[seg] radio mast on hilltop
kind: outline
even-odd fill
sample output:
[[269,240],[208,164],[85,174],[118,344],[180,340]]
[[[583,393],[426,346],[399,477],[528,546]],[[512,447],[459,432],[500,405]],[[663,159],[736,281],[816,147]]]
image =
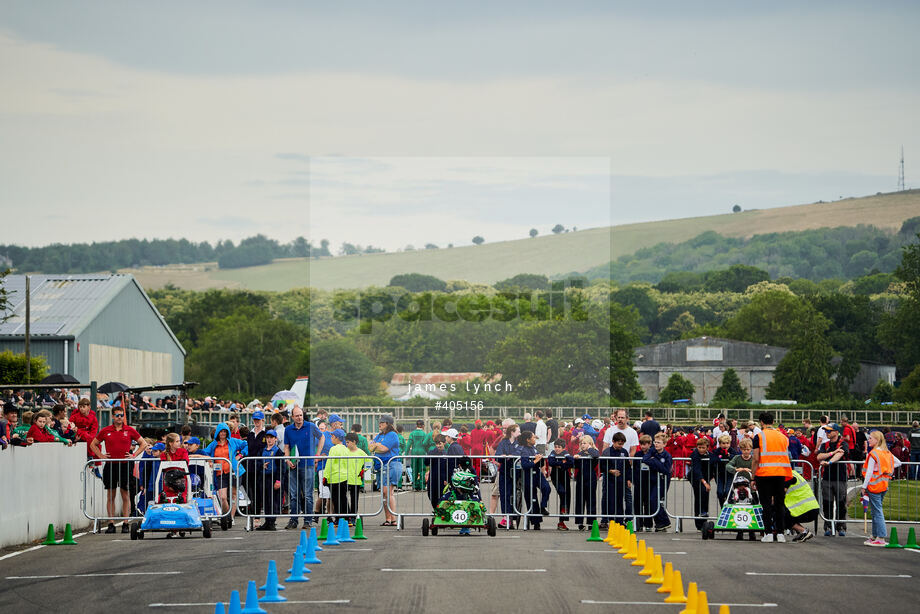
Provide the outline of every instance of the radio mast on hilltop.
[[904,151],[902,145],[901,150],[901,154],[899,167],[898,186],[898,191],[905,191],[904,161]]

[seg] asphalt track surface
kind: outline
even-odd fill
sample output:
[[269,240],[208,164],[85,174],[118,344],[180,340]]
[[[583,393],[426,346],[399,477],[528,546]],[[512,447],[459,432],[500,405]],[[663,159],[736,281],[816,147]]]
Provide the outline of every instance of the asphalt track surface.
[[[311,566],[310,583],[287,585],[288,603],[263,605],[268,612],[529,612],[679,612],[681,608],[666,603],[636,570],[604,543],[587,543],[585,532],[557,532],[550,521],[542,531],[500,531],[495,539],[482,532],[465,538],[450,532],[422,538],[419,518],[408,519],[405,531],[379,527],[381,517],[368,519],[368,540],[326,549],[318,554],[323,564]],[[199,536],[167,540],[156,534],[132,543],[127,535],[88,534],[78,538],[79,545],[37,548],[0,559],[0,612],[213,612],[216,601],[228,601],[231,590],[245,591],[248,579],[263,584],[269,560],[275,559],[281,572],[289,568],[300,531],[246,532],[238,522],[227,532],[217,531],[209,541]],[[681,572],[685,582],[694,581],[707,593],[710,604],[729,603],[733,612],[912,612],[920,568],[920,551],[866,548],[854,527],[846,538],[817,537],[804,544],[767,544],[735,541],[730,535],[703,542],[695,532],[639,534]]]

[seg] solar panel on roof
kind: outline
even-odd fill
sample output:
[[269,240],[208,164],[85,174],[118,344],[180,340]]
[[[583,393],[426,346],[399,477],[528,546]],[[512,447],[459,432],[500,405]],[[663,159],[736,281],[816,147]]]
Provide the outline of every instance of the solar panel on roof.
[[[64,326],[64,322],[54,321],[48,322],[42,321],[31,323],[30,330],[30,335],[56,335]],[[24,324],[21,332],[24,333]]]

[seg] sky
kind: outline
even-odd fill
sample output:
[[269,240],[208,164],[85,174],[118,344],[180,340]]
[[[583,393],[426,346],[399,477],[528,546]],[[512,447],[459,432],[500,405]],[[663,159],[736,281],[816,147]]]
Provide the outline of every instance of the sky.
[[463,245],[479,234],[489,241],[523,238],[531,227],[546,235],[556,223],[579,228],[729,212],[733,206],[764,208],[894,191],[902,145],[908,187],[920,187],[920,42],[920,5],[915,2],[704,3],[520,2],[489,3],[353,2],[343,6],[307,1],[239,2],[7,0],[0,5],[0,193],[4,243],[39,245],[127,238],[238,239],[260,233],[285,242],[298,236],[396,249],[430,243]]

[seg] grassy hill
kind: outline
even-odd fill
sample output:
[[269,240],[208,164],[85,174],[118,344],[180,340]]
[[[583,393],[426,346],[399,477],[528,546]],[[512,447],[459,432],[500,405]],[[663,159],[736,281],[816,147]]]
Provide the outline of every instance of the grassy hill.
[[246,288],[258,290],[284,290],[308,285],[324,289],[364,287],[370,285],[386,285],[393,276],[402,273],[420,273],[433,275],[445,280],[464,279],[471,282],[492,283],[522,273],[562,274],[574,271],[584,271],[640,249],[663,242],[682,242],[708,230],[730,237],[748,237],[758,234],[864,224],[897,232],[904,220],[920,215],[920,189],[837,201],[748,211],[719,215],[620,225],[555,235],[447,249],[363,255],[312,260],[290,259],[277,260],[270,265],[221,271],[215,263],[127,269],[121,272],[133,273],[146,288],[158,288],[170,283],[182,288],[199,290],[213,287]]

